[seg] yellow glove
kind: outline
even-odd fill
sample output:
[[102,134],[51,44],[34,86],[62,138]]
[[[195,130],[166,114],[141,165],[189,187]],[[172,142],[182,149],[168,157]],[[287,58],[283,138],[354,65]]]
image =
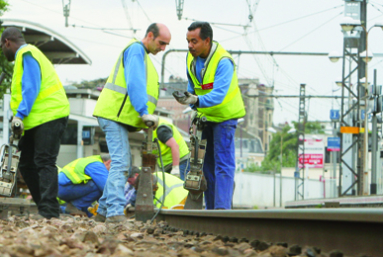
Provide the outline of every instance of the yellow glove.
[[98,203],[92,206],[88,207],[88,211],[94,215],[95,217],[97,214],[98,206],[99,204]]

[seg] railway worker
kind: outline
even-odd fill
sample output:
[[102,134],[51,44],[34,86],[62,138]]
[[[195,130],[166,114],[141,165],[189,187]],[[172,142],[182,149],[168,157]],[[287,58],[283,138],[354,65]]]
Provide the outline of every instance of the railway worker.
[[[11,107],[13,115],[11,127],[14,133],[22,136],[19,142],[19,149],[21,153],[19,167],[21,173],[38,208],[38,215],[34,215],[36,219],[47,218],[59,218],[59,204],[56,198],[58,190],[58,178],[56,162],[59,151],[61,138],[67,123],[70,110],[69,103],[64,89],[52,64],[42,52],[35,46],[27,44],[20,30],[14,27],[7,27],[1,35],[1,48],[7,60],[14,63],[13,75],[11,87]],[[15,130],[15,124],[20,124],[20,129]]]
[[[165,178],[165,197],[163,191],[163,187],[164,183],[163,179],[162,172],[155,172],[152,176],[153,194],[154,198],[152,203],[158,208],[160,208],[163,201],[165,198],[165,201],[162,207],[164,209],[183,209],[188,193],[188,191],[183,188],[183,181],[178,177],[168,173],[164,172]],[[127,207],[130,203],[130,205],[135,206],[136,200],[136,193],[138,189],[139,181],[139,175],[130,181],[130,184],[133,185],[135,194],[131,193],[125,194]]]
[[66,207],[63,208],[65,213],[74,214],[85,214],[89,217],[94,216],[88,211],[88,207],[90,206],[101,197],[107,180],[111,161],[109,154],[103,154],[77,159],[64,166],[59,174],[58,182],[59,186],[58,197],[67,203]]
[[126,220],[124,213],[125,198],[124,197],[124,186],[131,169],[131,155],[128,137],[129,132],[135,132],[145,128],[147,123],[154,124],[155,120],[154,112],[159,94],[159,90],[158,75],[149,57],[149,53],[154,55],[161,51],[164,51],[171,39],[171,35],[169,30],[164,24],[154,23],[148,27],[145,37],[140,41],[135,39],[131,40],[121,53],[98,99],[93,115],[98,117],[98,121],[101,128],[106,134],[106,139],[111,159],[111,166],[103,195],[99,202],[97,221],[118,222]]
[[205,22],[194,22],[188,27],[187,38],[188,45],[187,64],[188,90],[183,98],[177,99],[181,104],[188,104],[201,115],[207,117],[207,124],[203,132],[202,139],[207,139],[207,147],[205,156],[203,169],[204,175],[207,181],[207,189],[205,192],[205,197],[206,209],[230,209],[233,191],[235,167],[235,153],[234,136],[237,125],[237,119],[243,117],[246,113],[238,82],[234,60],[228,52],[217,42],[213,40],[213,32],[209,23]]
[[[189,161],[189,149],[187,144],[178,130],[173,124],[169,122],[162,118],[157,118],[155,125],[155,129],[153,133],[153,140],[158,139],[160,147],[162,159],[164,167],[164,171],[168,173],[178,174],[179,172],[181,180],[184,180],[185,175],[189,172],[190,168]],[[157,158],[157,163],[159,168],[162,169],[160,158]]]

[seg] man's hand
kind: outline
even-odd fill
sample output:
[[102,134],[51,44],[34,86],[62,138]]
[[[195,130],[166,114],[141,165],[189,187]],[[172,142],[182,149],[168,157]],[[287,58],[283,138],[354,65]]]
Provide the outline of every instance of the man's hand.
[[24,125],[22,119],[18,117],[14,116],[11,123],[11,128],[14,134],[16,135],[20,135],[22,134],[24,129]]
[[150,127],[158,125],[158,117],[154,115],[149,114],[145,114],[141,117],[146,126]]
[[189,92],[184,92],[184,95],[186,96],[174,98],[181,104],[186,105],[191,104],[195,104],[197,102],[198,98],[198,96],[194,95]]
[[173,175],[178,174],[180,174],[179,165],[174,165],[176,166],[172,166],[172,168],[171,172]]

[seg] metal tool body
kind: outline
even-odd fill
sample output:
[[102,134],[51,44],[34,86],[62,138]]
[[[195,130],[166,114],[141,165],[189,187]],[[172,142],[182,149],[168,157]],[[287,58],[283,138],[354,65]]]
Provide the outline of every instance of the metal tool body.
[[[203,193],[207,188],[207,182],[204,176],[203,171],[204,157],[205,157],[207,141],[206,139],[202,140],[202,133],[207,121],[206,117],[197,115],[192,121],[192,125],[189,129],[190,139],[190,149],[191,153],[190,160],[190,170],[186,176],[184,184],[184,188],[189,191],[185,204],[184,209],[202,209],[203,203]],[[196,129],[194,134],[193,125],[194,124]]]
[[11,197],[14,189],[17,184],[17,174],[19,161],[20,157],[20,153],[17,148],[18,142],[21,136],[20,127],[21,129],[21,124],[16,123],[13,130],[13,134],[10,138],[9,144],[4,144],[1,148],[2,155],[1,159],[0,178],[0,195]]
[[154,214],[153,195],[152,177],[152,173],[155,171],[155,167],[157,159],[157,155],[153,154],[153,150],[157,150],[157,147],[153,141],[153,124],[146,124],[149,128],[147,133],[147,137],[142,146],[142,167],[140,172],[138,185],[136,202],[135,209],[135,216],[136,220],[146,222],[147,220],[151,220]]

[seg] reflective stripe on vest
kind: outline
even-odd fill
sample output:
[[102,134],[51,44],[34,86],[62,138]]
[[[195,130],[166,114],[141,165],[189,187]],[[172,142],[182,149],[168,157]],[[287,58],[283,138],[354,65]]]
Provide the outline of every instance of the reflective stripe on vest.
[[199,82],[196,76],[196,61],[189,51],[187,58],[187,63],[188,73],[194,85],[194,90],[197,95],[204,95],[214,90],[214,86],[215,74],[220,61],[226,58],[230,59],[234,66],[234,70],[230,86],[226,95],[222,102],[219,104],[211,107],[197,108],[198,113],[199,111],[204,116],[206,116],[208,121],[215,122],[221,122],[232,119],[236,119],[245,116],[246,113],[240,89],[239,88],[235,65],[234,61],[229,53],[224,49],[218,43],[214,41],[211,48],[209,55],[206,59],[204,67],[201,71],[201,75],[202,83]]
[[[188,191],[183,188],[183,181],[177,177],[173,175],[166,173],[165,174],[165,202],[163,206],[163,208],[170,208],[175,205],[179,204],[187,197]],[[162,178],[162,172],[156,172],[156,174],[158,181],[157,186],[158,184],[158,189],[156,192],[155,196],[158,200],[157,202],[156,198],[153,203],[155,204],[157,208],[160,208],[164,198],[163,192],[163,188],[164,184]]]
[[86,166],[92,163],[97,162],[102,162],[102,158],[98,155],[94,155],[96,156],[92,156],[84,158],[80,158],[73,161],[62,168],[61,172],[62,172],[70,179],[73,184],[79,184],[83,183],[86,184],[89,180],[93,179],[91,177],[85,174],[85,170]]
[[[130,101],[130,97],[127,93],[127,88],[124,71],[123,58],[125,50],[133,44],[141,44],[140,42],[134,39],[128,45],[120,54],[116,63],[98,99],[93,115],[97,117],[100,117],[118,122],[129,125],[136,128],[139,130],[146,127],[139,114],[134,108]],[[144,49],[144,61],[146,69],[146,91],[148,99],[147,106],[149,114],[153,114],[156,107],[159,94],[159,90],[158,75],[150,58]]]
[[[158,138],[157,131],[157,129],[161,126],[166,126],[171,129],[173,133],[173,137],[178,145],[179,147],[179,155],[180,159],[189,154],[189,149],[187,144],[178,130],[174,125],[167,121],[161,118],[159,118],[158,126],[157,127],[153,132],[153,142]],[[164,167],[165,167],[173,162],[171,148],[164,143],[160,140],[158,140],[160,147],[163,163]],[[160,158],[157,158],[157,163],[160,168],[162,167],[161,164]],[[158,150],[154,150],[153,153],[155,154],[159,154]]]
[[11,103],[10,103],[13,114],[15,115],[22,99],[22,79],[24,70],[23,65],[23,55],[27,53],[31,54],[34,59],[38,62],[41,73],[41,79],[40,90],[37,96],[28,116],[24,117],[23,121],[25,130],[28,130],[37,126],[53,120],[68,116],[70,111],[69,103],[64,89],[52,64],[39,49],[32,45],[26,45],[18,50],[16,55],[13,75],[11,89]]
[[[125,95],[126,93],[126,89],[114,84],[110,83],[106,83],[104,87],[105,88],[107,88],[118,93],[123,94]],[[157,105],[157,99],[156,99],[152,96],[151,95],[147,95],[148,99],[148,101],[154,104],[155,105]]]

